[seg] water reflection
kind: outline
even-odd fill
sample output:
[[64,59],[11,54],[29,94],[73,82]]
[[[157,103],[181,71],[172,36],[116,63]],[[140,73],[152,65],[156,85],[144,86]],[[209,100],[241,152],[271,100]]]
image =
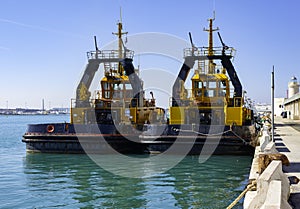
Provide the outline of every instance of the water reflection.
[[[161,173],[148,178],[127,178],[115,175],[104,170],[94,163],[87,155],[27,154],[24,160],[24,172],[28,189],[28,199],[25,201],[28,207],[43,208],[55,207],[62,208],[225,208],[244,188],[251,161],[251,158],[246,156],[239,157],[235,156],[212,156],[206,163],[198,164],[198,156],[188,156],[183,161],[173,168],[165,173]],[[113,162],[113,156],[103,155],[107,162]],[[151,162],[144,165],[144,172],[146,172]]]
[[[198,163],[198,156],[190,156],[184,159],[176,168],[172,169],[168,172],[170,175],[175,177],[174,186],[176,192],[173,192],[174,197],[177,201],[179,208],[185,208],[189,206],[192,208],[226,208],[240,193],[244,188],[247,183],[247,176],[249,172],[249,166],[251,162],[251,158],[246,156],[212,156],[207,162],[200,164]],[[242,202],[240,202],[236,208],[242,208]]]
[[[146,203],[142,196],[145,190],[145,187],[141,179],[127,178],[116,176],[104,170],[99,167],[85,155],[65,155],[43,154],[27,154],[25,159],[24,172],[26,175],[27,183],[32,197],[36,199],[34,206],[38,208],[50,207],[54,207],[99,208],[142,208]],[[43,202],[39,202],[42,198]]]

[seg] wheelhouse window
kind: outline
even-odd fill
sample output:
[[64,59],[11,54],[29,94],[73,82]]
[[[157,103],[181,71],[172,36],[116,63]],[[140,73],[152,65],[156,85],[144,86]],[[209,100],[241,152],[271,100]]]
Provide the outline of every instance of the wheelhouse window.
[[130,83],[125,83],[125,98],[131,99],[133,96],[133,94],[132,87]]
[[110,99],[112,95],[111,94],[112,89],[111,88],[111,84],[107,82],[103,82],[102,84],[103,96],[104,98],[109,99]]
[[201,97],[202,95],[202,84],[203,86],[202,81],[194,81],[193,84],[193,92],[195,97]]
[[113,91],[114,89],[113,94],[113,98],[116,99],[122,99],[123,97],[123,84],[121,83],[114,83],[113,86],[114,86]]

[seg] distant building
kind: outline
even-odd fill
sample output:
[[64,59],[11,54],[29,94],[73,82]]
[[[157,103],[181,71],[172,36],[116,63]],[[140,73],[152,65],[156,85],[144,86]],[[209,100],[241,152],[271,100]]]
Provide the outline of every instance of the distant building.
[[284,100],[284,107],[287,112],[287,118],[297,120],[295,119],[300,119],[299,112],[300,114],[300,98],[299,87],[299,83],[297,82],[297,78],[294,76],[293,76],[288,84],[288,98]]
[[281,114],[284,110],[284,104],[285,98],[274,98],[274,115],[276,116],[280,116]]
[[257,103],[255,106],[257,113],[262,114],[266,114],[271,113],[271,106],[272,105],[268,104]]

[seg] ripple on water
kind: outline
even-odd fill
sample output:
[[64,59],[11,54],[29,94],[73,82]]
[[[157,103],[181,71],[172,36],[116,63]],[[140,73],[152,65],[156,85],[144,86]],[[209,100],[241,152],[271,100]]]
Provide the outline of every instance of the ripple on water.
[[[180,163],[168,171],[148,178],[139,179],[120,177],[106,171],[98,166],[85,155],[30,154],[25,154],[25,146],[21,141],[21,137],[25,130],[27,123],[34,123],[45,121],[42,117],[33,117],[25,118],[20,117],[4,119],[0,117],[0,137],[0,188],[1,192],[0,205],[4,208],[215,208],[226,208],[244,188],[247,182],[247,177],[251,163],[251,158],[246,156],[212,156],[206,163],[198,164],[198,156],[188,156]],[[49,117],[47,121],[54,121],[59,118]],[[110,156],[102,156],[108,160]],[[56,122],[62,122],[68,118]],[[236,208],[241,208],[241,204]]]

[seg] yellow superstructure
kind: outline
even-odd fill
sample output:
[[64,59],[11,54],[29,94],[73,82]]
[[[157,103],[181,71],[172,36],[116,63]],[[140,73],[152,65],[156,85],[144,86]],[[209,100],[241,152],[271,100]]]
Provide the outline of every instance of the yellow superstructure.
[[[194,73],[191,79],[192,89],[189,91],[183,87],[186,76],[180,79],[180,88],[174,89],[181,91],[176,94],[177,98],[172,97],[172,104],[170,108],[170,115],[169,124],[192,124],[223,125],[235,125],[240,126],[252,124],[253,114],[251,109],[247,106],[242,89],[241,85],[234,68],[230,60],[233,56],[234,49],[225,45],[220,37],[223,47],[213,47],[212,37],[213,31],[218,30],[212,28],[212,23],[214,19],[209,19],[209,30],[205,30],[209,32],[209,47],[195,48],[192,42],[192,48],[185,49],[184,54],[185,60],[186,60],[179,75],[186,75],[189,71],[189,69],[194,69]],[[234,93],[230,87],[231,83],[233,83]],[[189,92],[189,96],[184,96],[188,92]],[[186,71],[185,74],[181,71]]]
[[[164,109],[156,107],[152,91],[151,93],[152,98],[148,100],[144,98],[144,93],[142,87],[142,81],[137,77],[138,69],[134,69],[132,64],[133,52],[125,47],[121,36],[128,33],[126,32],[122,32],[122,23],[118,22],[118,32],[113,34],[117,35],[119,41],[118,50],[98,50],[95,39],[96,51],[88,52],[88,63],[86,67],[85,72],[77,88],[76,99],[72,100],[71,109],[71,123],[82,124],[90,124],[94,123],[103,124],[132,124],[141,128],[146,123],[162,123],[164,119]],[[103,64],[104,70],[104,76],[100,82],[100,90],[95,91],[93,96],[88,90],[93,79],[95,73],[98,69],[100,64]],[[127,72],[124,66],[126,62],[127,59]]]

